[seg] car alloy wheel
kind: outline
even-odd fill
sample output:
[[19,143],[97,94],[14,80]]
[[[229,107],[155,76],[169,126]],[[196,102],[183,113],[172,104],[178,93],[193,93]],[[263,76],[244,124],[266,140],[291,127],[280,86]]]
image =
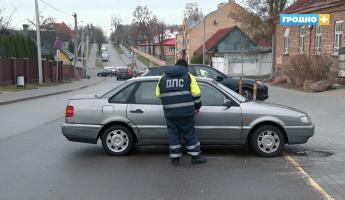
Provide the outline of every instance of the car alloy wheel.
[[283,133],[280,129],[272,125],[265,125],[256,129],[251,137],[251,145],[253,149],[259,156],[266,157],[275,157],[281,154],[283,150],[285,142],[285,137],[284,139]]
[[102,136],[102,144],[103,148],[106,152],[107,153],[111,155],[125,155],[129,153],[133,146],[133,136],[131,132],[125,127],[121,126],[112,126],[106,130]]
[[272,153],[275,151],[276,151],[280,144],[280,140],[278,135],[273,131],[264,131],[260,133],[257,139],[257,144],[261,151],[265,152],[266,153]]

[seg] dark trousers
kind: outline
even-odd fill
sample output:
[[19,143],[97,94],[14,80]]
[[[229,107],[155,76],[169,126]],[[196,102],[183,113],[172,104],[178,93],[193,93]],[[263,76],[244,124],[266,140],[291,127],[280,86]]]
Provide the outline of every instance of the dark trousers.
[[195,124],[194,117],[188,117],[186,118],[180,118],[176,119],[166,118],[169,137],[169,146],[170,158],[178,158],[182,157],[182,153],[181,138],[183,138],[185,142],[185,146],[189,155],[196,156],[200,155],[201,151],[200,150],[200,143],[195,133],[195,127],[194,129]]

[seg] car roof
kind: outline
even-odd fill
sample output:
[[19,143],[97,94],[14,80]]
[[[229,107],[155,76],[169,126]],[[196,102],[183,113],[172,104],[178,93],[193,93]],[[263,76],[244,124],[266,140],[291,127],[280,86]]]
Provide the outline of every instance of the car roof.
[[[148,81],[154,81],[158,80],[163,76],[149,76],[145,77],[139,77],[133,78],[128,80],[128,82],[133,82]],[[195,77],[197,81],[212,82],[213,82],[213,79],[202,77]]]
[[[168,67],[173,66],[175,65],[165,65],[163,66],[156,66],[148,67],[148,69],[151,69],[149,70],[154,69],[159,69]],[[198,66],[209,67],[211,66],[200,64],[189,64],[189,66]]]

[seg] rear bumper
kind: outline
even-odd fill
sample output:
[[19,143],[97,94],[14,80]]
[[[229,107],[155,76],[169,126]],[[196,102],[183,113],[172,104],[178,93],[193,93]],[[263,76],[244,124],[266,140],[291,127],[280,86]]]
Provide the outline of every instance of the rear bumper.
[[87,143],[97,144],[98,135],[100,131],[103,127],[100,125],[96,125],[78,124],[74,124],[64,123],[61,128],[62,128],[62,133],[69,141]]
[[314,135],[315,127],[314,125],[310,125],[308,126],[287,126],[283,128],[285,129],[288,139],[288,144],[303,144],[307,142],[309,138],[313,136]]
[[122,79],[130,79],[133,77],[128,75],[123,75],[119,74],[118,76],[117,74],[117,78]]

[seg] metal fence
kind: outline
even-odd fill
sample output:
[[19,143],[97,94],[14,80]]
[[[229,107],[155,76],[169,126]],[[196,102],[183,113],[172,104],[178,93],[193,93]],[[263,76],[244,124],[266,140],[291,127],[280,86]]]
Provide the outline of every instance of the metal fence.
[[[31,59],[4,58],[0,58],[0,84],[16,84],[16,76],[24,76],[25,83],[39,83],[38,76],[38,66],[37,60]],[[63,66],[57,69],[57,62],[52,61],[48,60],[42,60],[43,83],[56,82],[60,82],[68,80],[80,79],[83,76],[84,70],[83,68],[75,68],[71,65],[66,65],[59,61],[59,66]]]

